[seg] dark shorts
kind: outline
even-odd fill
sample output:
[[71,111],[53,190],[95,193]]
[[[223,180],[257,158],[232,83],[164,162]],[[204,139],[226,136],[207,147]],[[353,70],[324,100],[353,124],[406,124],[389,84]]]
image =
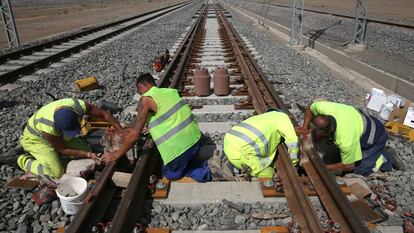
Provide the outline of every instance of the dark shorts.
[[177,180],[183,177],[187,176],[199,182],[204,182],[211,181],[212,177],[211,176],[211,172],[209,168],[206,160],[198,160],[197,156],[200,150],[202,144],[201,139],[182,154],[163,167],[163,172],[165,177],[170,180]]
[[323,153],[323,160],[325,164],[333,164],[340,163],[341,161],[341,156],[340,151],[337,145],[333,142],[327,138],[324,138],[323,140],[322,138],[320,144],[316,145],[318,146],[317,150]]

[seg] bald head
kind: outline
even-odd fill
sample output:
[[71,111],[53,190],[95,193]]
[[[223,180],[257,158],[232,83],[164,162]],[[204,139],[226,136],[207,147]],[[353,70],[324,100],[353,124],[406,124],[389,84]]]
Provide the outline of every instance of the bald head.
[[332,116],[320,114],[320,115],[315,116],[311,121],[310,123],[311,129],[317,133],[318,135],[325,136],[329,136],[334,129],[333,130],[334,119]]

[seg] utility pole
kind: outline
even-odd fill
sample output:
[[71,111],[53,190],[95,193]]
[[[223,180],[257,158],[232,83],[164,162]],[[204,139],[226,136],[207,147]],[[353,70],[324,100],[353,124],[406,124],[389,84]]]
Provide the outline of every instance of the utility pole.
[[19,47],[20,43],[16,27],[12,9],[11,7],[10,0],[1,0],[1,13],[8,42],[9,46],[9,47],[14,49]]
[[[263,2],[261,11],[260,16],[264,18],[262,19],[266,19],[267,17],[268,12],[271,1],[272,0],[264,0]],[[259,18],[258,23],[263,26],[264,26],[264,21],[261,21]]]
[[354,44],[361,44],[361,45],[365,44],[365,39],[367,23],[366,20],[367,20],[368,8],[368,0],[356,0],[355,17],[354,30],[352,42]]
[[304,0],[292,0],[292,19],[291,32],[290,45],[293,46],[297,47],[301,47],[303,46],[302,39],[302,30],[303,24],[302,26],[304,11]]

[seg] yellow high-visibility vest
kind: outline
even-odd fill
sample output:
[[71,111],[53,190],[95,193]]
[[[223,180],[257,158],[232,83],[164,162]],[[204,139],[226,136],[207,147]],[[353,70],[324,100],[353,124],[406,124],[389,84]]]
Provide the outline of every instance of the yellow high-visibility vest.
[[155,114],[151,114],[148,119],[148,128],[153,139],[162,157],[164,165],[166,165],[184,152],[196,143],[201,137],[201,133],[189,106],[187,105],[179,95],[177,89],[163,88],[159,88],[154,86],[147,92],[142,95],[150,97],[157,103],[157,111]]
[[313,115],[323,114],[326,115],[330,115],[334,117],[336,121],[335,142],[340,150],[341,156],[341,160],[343,164],[351,164],[362,159],[362,154],[360,142],[360,138],[364,131],[364,126],[362,117],[360,112],[352,106],[339,103],[330,102],[326,101],[320,101],[314,103],[310,105],[310,109]]
[[[299,149],[298,144],[298,138],[292,123],[288,115],[282,112],[273,111],[254,116],[249,118],[233,127],[225,136],[223,144],[225,153],[230,161],[239,161],[252,169],[251,175],[255,175],[263,170],[271,164],[276,154],[277,147],[283,138],[292,160],[297,162]],[[236,168],[241,169],[240,164],[233,164]]]
[[32,138],[33,139],[39,139],[43,141],[42,132],[50,134],[56,136],[62,136],[62,132],[60,132],[55,128],[54,123],[54,113],[59,109],[64,107],[72,109],[79,117],[79,123],[86,111],[86,104],[83,100],[67,98],[55,101],[54,101],[44,106],[37,111],[34,115],[30,117],[27,123],[26,127],[24,131],[24,135]]

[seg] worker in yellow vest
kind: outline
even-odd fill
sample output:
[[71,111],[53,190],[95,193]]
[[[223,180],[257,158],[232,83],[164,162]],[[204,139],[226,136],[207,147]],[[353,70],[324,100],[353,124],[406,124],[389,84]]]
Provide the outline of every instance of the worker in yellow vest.
[[327,168],[332,171],[347,172],[352,172],[357,174],[366,176],[377,171],[391,171],[393,163],[393,159],[384,149],[388,136],[382,123],[374,117],[367,115],[361,111],[351,106],[339,103],[335,103],[326,101],[318,101],[311,104],[307,109],[305,113],[303,128],[308,129],[309,125],[316,145],[326,139],[335,143],[339,149],[337,159],[334,154],[329,154],[334,158],[323,159],[331,161],[327,164]]
[[18,166],[25,171],[30,172],[36,175],[44,175],[54,179],[60,178],[64,173],[64,169],[59,154],[61,154],[75,158],[85,158],[96,159],[96,154],[91,152],[91,148],[83,139],[79,138],[81,128],[80,121],[85,114],[104,118],[116,128],[121,131],[122,128],[116,119],[109,113],[79,99],[72,99],[68,98],[51,102],[38,110],[28,121],[20,141],[23,148],[26,153],[19,156],[17,160]]
[[146,123],[153,140],[154,140],[163,161],[163,172],[165,177],[171,180],[176,180],[186,176],[190,177],[196,181],[203,182],[211,180],[211,173],[206,160],[199,160],[197,156],[201,146],[201,139],[202,135],[197,123],[194,118],[189,107],[179,95],[177,89],[165,88],[159,88],[155,85],[155,81],[151,74],[147,73],[138,77],[136,84],[138,92],[141,96],[137,110],[138,114],[135,123],[129,130],[119,150],[109,153],[105,153],[102,158],[106,162],[117,160],[127,152],[139,138]]
[[224,149],[224,153],[227,157],[230,163],[228,165],[233,171],[234,175],[242,173],[242,168],[247,166],[251,176],[260,177],[271,178],[275,172],[274,167],[274,160],[276,153],[277,147],[282,141],[286,144],[291,159],[294,165],[298,164],[299,159],[298,155],[299,151],[298,138],[289,116],[287,114],[272,108],[271,110],[265,113],[251,117],[233,127],[225,136],[223,145]]

